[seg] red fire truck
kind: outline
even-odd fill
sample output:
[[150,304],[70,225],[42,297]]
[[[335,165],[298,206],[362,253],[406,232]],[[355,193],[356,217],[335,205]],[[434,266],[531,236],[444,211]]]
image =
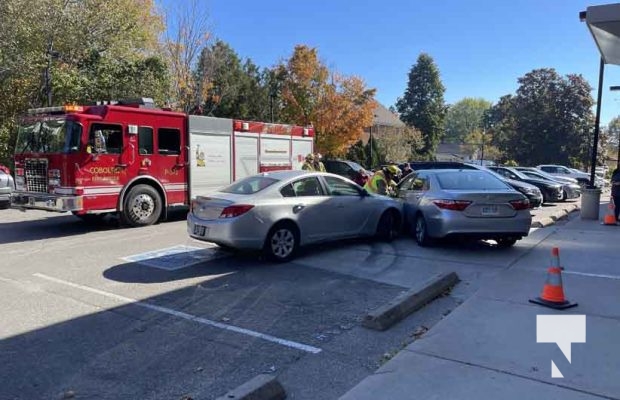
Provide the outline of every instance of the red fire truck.
[[108,104],[38,108],[30,110],[20,121],[14,160],[16,189],[11,199],[12,208],[70,212],[87,221],[96,220],[109,213],[117,213],[124,223],[133,226],[149,225],[166,218],[167,210],[173,206],[188,206],[192,198],[226,185],[235,180],[261,172],[286,169],[300,169],[306,154],[313,152],[314,128],[190,115],[155,108],[151,99],[134,99]]

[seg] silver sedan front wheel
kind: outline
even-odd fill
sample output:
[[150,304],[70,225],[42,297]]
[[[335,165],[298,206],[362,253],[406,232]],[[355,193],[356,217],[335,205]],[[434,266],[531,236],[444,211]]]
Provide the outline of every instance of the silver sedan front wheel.
[[431,239],[428,235],[428,230],[427,226],[426,221],[421,214],[416,217],[415,224],[415,236],[417,243],[421,246],[429,246],[431,243]]

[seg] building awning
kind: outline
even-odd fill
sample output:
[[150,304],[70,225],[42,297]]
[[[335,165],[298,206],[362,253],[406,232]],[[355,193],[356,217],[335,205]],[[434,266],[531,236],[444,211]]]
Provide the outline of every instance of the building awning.
[[605,64],[611,64],[620,65],[620,4],[610,4],[608,5],[592,6],[588,7],[586,11],[580,13],[580,19],[586,23],[600,52],[602,58]]

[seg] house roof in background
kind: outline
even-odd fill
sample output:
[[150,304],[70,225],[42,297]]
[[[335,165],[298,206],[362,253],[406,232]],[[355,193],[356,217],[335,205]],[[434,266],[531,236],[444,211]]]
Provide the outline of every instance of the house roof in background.
[[397,115],[393,114],[390,110],[378,102],[374,112],[373,125],[387,126],[396,127],[405,127],[406,125],[399,119]]

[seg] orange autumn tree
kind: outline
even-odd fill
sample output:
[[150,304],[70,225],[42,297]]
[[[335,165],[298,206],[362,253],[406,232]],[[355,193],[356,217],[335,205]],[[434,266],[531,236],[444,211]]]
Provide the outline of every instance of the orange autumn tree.
[[278,68],[283,77],[282,88],[282,96],[283,116],[288,122],[300,125],[313,125],[316,132],[316,147],[320,152],[336,156],[342,156],[350,146],[361,138],[365,128],[372,124],[375,105],[374,95],[376,89],[368,89],[362,79],[354,76],[347,77],[331,71],[319,61],[316,48],[310,48],[304,45],[297,45],[290,59]]

